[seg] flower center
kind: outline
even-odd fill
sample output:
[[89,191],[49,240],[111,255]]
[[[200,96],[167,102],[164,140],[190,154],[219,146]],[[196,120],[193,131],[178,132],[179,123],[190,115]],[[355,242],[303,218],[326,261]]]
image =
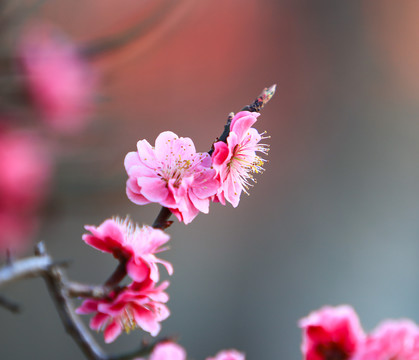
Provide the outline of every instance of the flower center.
[[128,334],[137,327],[133,313],[132,308],[128,305],[127,305],[124,310],[122,314],[120,315],[119,320],[121,328],[123,328],[126,333]]
[[183,155],[179,154],[177,155],[172,152],[166,156],[165,163],[162,164],[161,168],[156,170],[157,174],[161,177],[161,179],[167,183],[171,179],[175,179],[174,186],[179,187],[181,183],[183,178],[188,176],[200,174],[201,170],[197,169],[198,165],[203,161],[204,155],[200,154],[194,154],[192,153],[188,154],[184,153]]
[[[269,146],[265,144],[254,143],[250,134],[239,144],[236,144],[233,150],[233,153],[230,160],[227,164],[228,173],[233,177],[233,181],[240,184],[244,192],[248,195],[247,189],[252,185],[249,181],[249,179],[255,183],[256,181],[252,174],[257,173],[261,173],[264,171],[263,164],[266,160],[256,155],[256,152],[262,152],[263,154],[267,154],[269,150]],[[263,137],[260,139],[269,138],[267,137]]]
[[338,344],[334,342],[330,342],[332,343],[324,344],[319,344],[316,348],[316,352],[325,360],[345,360],[349,359],[349,354]]

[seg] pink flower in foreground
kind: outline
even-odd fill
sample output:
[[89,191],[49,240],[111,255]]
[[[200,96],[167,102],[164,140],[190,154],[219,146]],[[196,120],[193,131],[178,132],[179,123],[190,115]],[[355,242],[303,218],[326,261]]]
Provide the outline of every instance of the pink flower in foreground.
[[399,321],[388,321],[384,322],[375,330],[371,333],[352,360],[419,360],[419,330],[418,326],[409,320],[401,320]]
[[357,315],[351,307],[347,306],[340,306],[336,307],[325,307],[312,313],[307,317],[300,320],[299,325],[303,330],[303,341],[301,349],[305,360],[346,360],[351,358],[364,340],[365,336],[360,324]]
[[46,196],[52,171],[52,162],[43,143],[34,133],[21,131],[12,131],[0,130],[0,137],[0,250],[20,251],[24,249],[28,239],[36,229],[38,221],[38,211]]
[[91,232],[91,234],[84,234],[82,238],[87,244],[104,252],[110,253],[119,260],[127,262],[127,273],[135,282],[142,282],[148,277],[156,283],[159,279],[159,271],[157,265],[159,263],[163,264],[170,275],[174,272],[172,266],[169,262],[157,258],[154,254],[160,251],[164,251],[160,247],[169,241],[170,236],[161,230],[146,226],[140,228],[137,224],[132,224],[128,219],[122,220],[118,218],[105,220],[99,227],[91,226],[85,226],[85,229]]
[[244,354],[239,352],[236,350],[225,350],[220,352],[214,357],[208,358],[205,360],[245,360],[245,356]]
[[110,299],[86,299],[76,311],[79,314],[97,313],[90,321],[90,328],[97,331],[104,331],[104,338],[106,343],[112,342],[124,331],[128,333],[138,327],[154,336],[158,334],[161,328],[160,322],[166,319],[170,314],[168,308],[164,305],[168,300],[168,296],[164,291],[170,283],[166,281],[156,288],[154,282],[148,280],[142,283],[133,283],[118,293],[111,293]]
[[62,33],[50,26],[44,25],[38,25],[25,30],[17,50],[23,73],[27,82],[28,90],[35,104],[46,122],[57,130],[65,132],[73,132],[79,130],[84,126],[92,100],[95,81],[91,68],[78,52],[77,48]]
[[250,185],[249,180],[254,180],[252,173],[258,173],[263,171],[262,165],[265,160],[256,155],[256,152],[261,152],[267,155],[268,146],[263,144],[258,144],[262,137],[257,130],[250,127],[256,122],[257,117],[261,114],[247,111],[243,111],[236,114],[232,120],[230,127],[230,132],[226,142],[220,141],[214,143],[214,151],[212,155],[213,167],[217,172],[221,185],[216,197],[221,203],[225,205],[225,200],[231,203],[233,207],[237,207],[239,203],[241,192],[247,193],[247,190]]
[[136,204],[142,205],[155,202],[170,209],[175,216],[186,224],[190,223],[200,211],[208,214],[210,198],[218,191],[219,183],[215,178],[215,172],[211,166],[211,159],[208,153],[196,153],[195,146],[190,138],[180,138],[172,132],[167,131],[162,133],[157,137],[154,149],[146,140],[142,140],[137,143],[137,151],[128,153],[125,158],[125,167],[129,177],[127,184],[127,197]]

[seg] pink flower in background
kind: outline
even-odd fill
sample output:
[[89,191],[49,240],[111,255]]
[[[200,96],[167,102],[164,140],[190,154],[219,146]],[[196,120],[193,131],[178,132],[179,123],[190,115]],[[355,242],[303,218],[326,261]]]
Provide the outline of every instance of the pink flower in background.
[[88,113],[91,106],[96,79],[91,68],[79,53],[75,45],[56,29],[46,25],[39,25],[28,28],[24,32],[17,50],[23,73],[28,87],[28,91],[44,120],[56,130],[64,132],[74,132],[80,130],[85,125]]
[[214,357],[208,358],[205,360],[245,360],[245,355],[235,350],[225,350],[220,352]]
[[175,216],[186,224],[190,223],[200,211],[208,214],[210,198],[218,191],[219,183],[215,178],[215,172],[211,166],[211,159],[208,153],[196,153],[195,146],[190,138],[180,138],[172,132],[167,131],[162,133],[157,137],[154,149],[146,140],[142,140],[137,143],[137,152],[129,152],[125,158],[125,167],[129,177],[127,184],[127,197],[136,204],[142,205],[155,202],[170,209]]
[[37,228],[38,220],[38,211],[46,196],[50,181],[52,170],[52,162],[47,153],[47,149],[38,137],[33,132],[0,130],[0,251],[8,249],[13,252],[25,250],[28,239]]
[[[169,341],[167,342],[159,343],[153,350],[148,360],[186,360],[187,356],[186,352],[183,347],[175,343]],[[142,359],[136,359],[139,360],[144,360]]]
[[268,149],[267,145],[259,144],[262,137],[257,130],[250,127],[256,122],[257,117],[261,114],[247,111],[243,111],[236,114],[232,120],[230,127],[230,132],[226,142],[220,141],[214,143],[214,151],[212,155],[213,165],[221,184],[216,199],[225,205],[225,199],[235,207],[239,204],[241,192],[247,193],[247,190],[250,185],[249,180],[253,180],[253,173],[258,173],[263,171],[262,165],[265,160],[256,155],[256,152],[261,152],[267,154]]
[[39,218],[34,214],[24,214],[13,211],[9,211],[6,209],[0,209],[0,258],[8,251],[12,253],[18,253],[23,251],[28,247],[30,238],[35,233],[39,226]]
[[362,345],[357,353],[353,358],[353,360],[419,360],[419,327],[410,320],[401,320],[399,321],[388,321],[384,322],[375,329],[372,334],[368,335],[366,340]]
[[170,314],[168,309],[164,304],[169,300],[168,296],[164,291],[170,284],[166,281],[156,288],[154,282],[148,280],[141,283],[133,283],[119,292],[110,294],[110,299],[86,299],[76,311],[79,314],[88,314],[96,311],[96,315],[91,319],[90,324],[91,329],[98,331],[104,331],[104,338],[106,343],[112,342],[124,331],[128,333],[138,327],[155,337],[160,331],[161,327],[160,322],[166,319]]
[[46,147],[40,138],[34,132],[14,130],[8,131],[0,131],[0,185],[1,203],[6,205],[11,208],[15,207],[19,209],[23,208],[27,210],[32,210],[38,207],[39,203],[42,202],[47,192],[52,170],[52,163]]
[[358,319],[357,315],[351,307],[343,305],[336,307],[325,307],[312,313],[307,317],[300,320],[299,325],[303,330],[303,341],[302,346],[303,358],[306,360],[346,360],[351,358],[364,340],[365,336]]
[[111,253],[116,258],[127,263],[127,273],[135,282],[141,282],[149,278],[156,283],[159,279],[159,271],[157,265],[159,263],[163,264],[170,275],[174,272],[172,266],[169,262],[160,259],[155,256],[155,253],[165,250],[160,247],[169,241],[170,236],[161,230],[146,226],[140,227],[136,224],[131,223],[128,219],[122,220],[118,218],[105,220],[99,227],[91,226],[85,226],[86,230],[90,231],[92,234],[84,234],[82,238],[87,244],[104,252]]

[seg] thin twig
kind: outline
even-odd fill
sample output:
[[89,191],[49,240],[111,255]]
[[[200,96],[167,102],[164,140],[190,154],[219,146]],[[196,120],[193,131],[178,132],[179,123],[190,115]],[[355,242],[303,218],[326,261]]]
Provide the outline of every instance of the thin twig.
[[257,97],[253,103],[244,107],[243,107],[241,111],[258,112],[269,102],[275,93],[276,91],[276,84],[275,84],[270,87],[263,90],[261,94]]
[[[53,298],[60,317],[68,334],[70,335],[89,360],[103,360],[107,358],[107,356],[96,342],[79,317],[75,313],[73,305],[70,300],[65,287],[66,279],[64,272],[60,268],[59,266],[51,266],[48,272],[46,272],[42,275],[47,284],[50,293]],[[49,258],[43,243],[39,243],[36,250],[38,255],[42,258]]]
[[47,271],[48,271],[53,264],[52,259],[48,256],[37,256],[11,262],[0,269],[0,286],[3,286],[11,282],[27,278],[35,277],[43,275]]
[[71,281],[67,281],[66,284],[66,291],[69,297],[78,297],[99,299],[106,298],[113,289],[109,287],[105,286],[97,285],[89,285]]

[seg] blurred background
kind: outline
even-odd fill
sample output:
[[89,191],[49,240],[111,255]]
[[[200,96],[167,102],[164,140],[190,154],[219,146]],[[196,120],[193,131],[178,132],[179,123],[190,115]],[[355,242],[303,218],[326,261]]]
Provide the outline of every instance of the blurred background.
[[[301,333],[297,326],[297,320],[324,305],[352,304],[367,332],[373,329],[382,319],[408,317],[419,323],[419,140],[419,3],[414,0],[395,1],[271,0],[124,0],[40,1],[15,1],[3,8],[3,18],[10,19],[9,44],[17,42],[17,29],[33,21],[46,21],[62,29],[76,44],[92,50],[91,63],[100,78],[100,90],[92,120],[83,131],[56,139],[54,177],[42,224],[33,241],[44,240],[55,259],[72,259],[68,272],[71,279],[99,284],[114,270],[116,260],[85,245],[81,240],[84,224],[98,225],[109,216],[130,214],[137,223],[151,224],[160,208],[156,204],[142,207],[132,204],[125,195],[124,155],[133,149],[140,138],[151,142],[166,129],[193,139],[199,152],[208,150],[213,140],[221,134],[228,113],[251,103],[264,87],[278,83],[277,94],[262,112],[256,127],[271,136],[268,163],[248,196],[243,195],[238,209],[213,203],[208,215],[201,214],[187,226],[176,221],[167,231],[171,236],[170,250],[160,256],[172,262],[175,270],[169,289],[171,317],[163,323],[162,335],[177,335],[191,359],[204,359],[222,349],[235,348],[246,353],[247,359],[300,359]],[[42,279],[24,280],[1,289],[1,293],[23,305],[23,312],[17,316],[0,308],[0,359],[83,359],[83,355],[64,330]],[[139,330],[121,337],[106,349],[114,353],[135,348],[145,334]],[[17,9],[31,9],[24,17],[13,17]]]

